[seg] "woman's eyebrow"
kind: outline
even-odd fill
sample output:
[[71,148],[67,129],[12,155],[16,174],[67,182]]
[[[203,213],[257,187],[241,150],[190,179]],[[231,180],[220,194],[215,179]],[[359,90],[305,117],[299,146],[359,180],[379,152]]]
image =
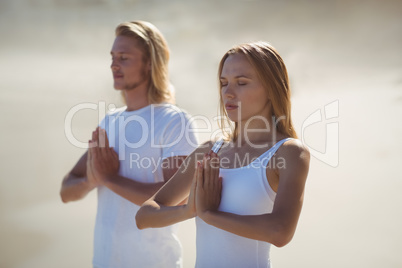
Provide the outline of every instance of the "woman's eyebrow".
[[[251,77],[247,75],[238,75],[233,78],[239,79],[237,78],[242,78],[251,79]],[[222,76],[220,76],[220,79],[228,79],[226,77]]]
[[250,76],[246,75],[237,75],[239,76],[235,76],[235,78],[242,78],[251,79]]

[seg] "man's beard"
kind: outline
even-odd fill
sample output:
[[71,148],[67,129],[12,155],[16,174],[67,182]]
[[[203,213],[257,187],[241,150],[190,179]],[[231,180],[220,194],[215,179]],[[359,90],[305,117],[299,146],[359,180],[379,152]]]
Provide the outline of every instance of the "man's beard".
[[141,80],[131,84],[127,84],[124,86],[124,90],[134,90],[145,83],[149,82],[151,77],[150,76],[150,72],[143,69],[141,72]]

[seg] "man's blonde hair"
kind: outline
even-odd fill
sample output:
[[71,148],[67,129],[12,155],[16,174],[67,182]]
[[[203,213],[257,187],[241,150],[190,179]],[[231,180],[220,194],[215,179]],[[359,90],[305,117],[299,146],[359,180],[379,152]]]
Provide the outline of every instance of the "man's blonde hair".
[[129,22],[125,22],[118,25],[115,31],[116,36],[126,36],[135,39],[139,47],[143,52],[144,55],[143,62],[150,62],[151,66],[151,77],[148,92],[148,100],[150,104],[165,102],[173,103],[174,101],[173,91],[169,81],[168,68],[168,64],[170,53],[166,40],[160,31],[151,23],[143,21],[133,21]]

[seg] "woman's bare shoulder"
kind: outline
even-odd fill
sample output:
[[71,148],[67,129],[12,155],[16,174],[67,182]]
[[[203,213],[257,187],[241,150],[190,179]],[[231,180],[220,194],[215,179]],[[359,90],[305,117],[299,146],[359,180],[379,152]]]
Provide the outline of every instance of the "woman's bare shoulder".
[[309,162],[310,157],[310,153],[308,148],[298,139],[291,139],[282,144],[282,146],[278,149],[277,154],[277,156],[280,156],[285,158],[286,159],[294,159],[294,160],[298,159],[303,160]]

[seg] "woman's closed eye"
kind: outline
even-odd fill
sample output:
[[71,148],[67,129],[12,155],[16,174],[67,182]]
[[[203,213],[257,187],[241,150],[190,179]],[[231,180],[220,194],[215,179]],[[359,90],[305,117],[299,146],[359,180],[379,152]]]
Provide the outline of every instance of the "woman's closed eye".
[[237,84],[241,86],[243,85],[247,85],[247,82],[243,81],[238,81]]

